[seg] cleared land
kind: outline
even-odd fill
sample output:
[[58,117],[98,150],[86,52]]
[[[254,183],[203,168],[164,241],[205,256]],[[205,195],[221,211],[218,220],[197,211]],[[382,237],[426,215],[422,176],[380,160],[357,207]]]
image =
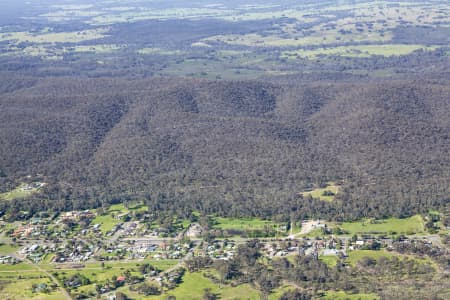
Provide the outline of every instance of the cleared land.
[[350,234],[412,234],[424,232],[424,221],[420,215],[417,215],[409,218],[401,219],[391,218],[383,220],[366,220],[355,222],[347,222],[337,225],[342,229]]
[[[78,269],[74,269],[69,267],[59,266],[55,269],[55,265],[45,263],[38,265],[44,270],[50,271],[60,280],[76,274],[80,274],[88,278],[92,283],[84,285],[73,291],[96,294],[95,286],[95,282],[105,282],[109,280],[114,276],[120,276],[128,269],[132,275],[140,275],[138,269],[141,264],[149,263],[162,271],[168,269],[179,263],[179,260],[164,260],[160,261],[146,260],[141,261],[125,262],[106,262],[103,268],[100,263],[86,263],[84,268]],[[14,299],[65,299],[63,295],[59,292],[41,293],[33,292],[33,284],[40,284],[45,283],[48,287],[52,283],[51,279],[31,265],[26,263],[22,263],[15,265],[2,265],[0,269],[0,284],[3,289],[1,295],[7,297],[11,297]]]
[[376,55],[388,57],[389,56],[397,56],[406,55],[420,49],[427,51],[435,50],[437,48],[432,46],[416,45],[387,44],[386,44],[384,45],[374,45],[352,46],[345,46],[325,48],[320,48],[313,50],[306,50],[302,49],[293,51],[287,51],[283,52],[282,57],[293,59],[300,57],[305,58],[314,58],[325,55],[332,56],[355,57],[368,57]]
[[377,300],[381,298],[378,295],[374,294],[348,294],[344,292],[338,292],[328,291],[324,297],[321,299],[334,300]]
[[46,31],[38,33],[22,32],[12,32],[0,33],[0,41],[13,41],[17,43],[26,42],[39,44],[44,43],[76,43],[103,38],[108,31],[108,28],[102,28],[100,29],[95,29],[73,32],[46,32]]
[[243,230],[241,231],[250,230],[262,230],[267,226],[276,228],[280,225],[271,221],[254,218],[248,218],[250,219],[242,218],[230,218],[214,217],[214,223],[215,221],[214,227],[226,230]]
[[0,193],[0,200],[10,200],[24,198],[28,197],[30,195],[39,191],[40,187],[33,187],[27,184],[22,184],[15,189],[9,192],[4,193]]
[[318,188],[311,191],[304,192],[300,193],[305,197],[309,195],[314,198],[317,198],[321,200],[328,201],[332,201],[339,190],[339,186],[334,184],[335,183],[329,183],[329,185],[324,188]]
[[115,226],[121,222],[120,216],[127,214],[131,211],[146,211],[148,208],[140,204],[133,204],[127,208],[122,204],[115,205],[111,205],[108,210],[108,211],[101,215],[97,215],[95,219],[93,219],[92,224],[100,224],[100,229],[104,234],[112,230]]

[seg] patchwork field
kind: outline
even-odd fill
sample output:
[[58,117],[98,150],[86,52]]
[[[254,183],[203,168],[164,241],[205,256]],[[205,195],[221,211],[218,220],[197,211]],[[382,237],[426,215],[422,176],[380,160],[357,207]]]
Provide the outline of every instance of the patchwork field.
[[283,52],[282,57],[293,59],[300,57],[305,58],[316,58],[320,56],[332,56],[355,57],[368,57],[376,55],[389,57],[390,56],[397,56],[406,55],[418,50],[432,51],[437,47],[420,45],[406,45],[384,44],[382,45],[347,46],[349,47],[342,46],[340,47],[320,48],[313,50],[299,50]]
[[[373,77],[391,77],[398,73],[387,66],[367,72],[362,65],[351,60],[370,59],[376,56],[392,59],[401,56],[419,55],[418,50],[423,50],[431,54],[450,45],[450,7],[437,1],[431,8],[426,2],[390,1],[369,1],[365,2],[339,1],[312,3],[260,3],[250,4],[210,3],[200,2],[182,6],[178,2],[163,4],[158,2],[136,1],[129,5],[117,0],[89,4],[73,2],[69,5],[53,4],[45,13],[31,4],[30,11],[37,11],[29,19],[42,21],[47,26],[7,26],[0,28],[0,58],[19,57],[23,56],[60,65],[61,69],[86,65],[84,69],[95,67],[107,69],[120,63],[131,71],[167,77],[176,76],[215,79],[253,79],[274,75],[288,75],[314,72],[319,69],[342,70],[350,74],[360,74]],[[222,56],[226,51],[232,51],[234,55]],[[256,58],[249,57],[248,53],[254,54]],[[80,25],[70,26],[72,22]],[[319,58],[323,59],[317,64]]]
[[21,43],[25,42],[38,44],[53,43],[79,43],[84,41],[88,41],[103,38],[108,31],[108,28],[103,28],[99,29],[95,29],[73,32],[49,32],[48,30],[36,33],[24,32],[0,32],[0,41],[12,41],[16,43]]

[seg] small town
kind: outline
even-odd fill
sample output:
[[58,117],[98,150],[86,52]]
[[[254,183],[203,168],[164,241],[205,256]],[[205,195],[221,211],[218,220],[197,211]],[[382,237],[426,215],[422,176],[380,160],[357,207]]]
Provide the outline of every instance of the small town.
[[[192,274],[208,265],[232,262],[239,254],[240,248],[257,240],[260,257],[270,261],[285,259],[289,261],[309,257],[332,266],[338,263],[349,266],[362,259],[398,258],[410,248],[414,249],[418,261],[427,262],[434,258],[449,256],[449,239],[436,231],[410,227],[405,233],[386,232],[351,234],[335,224],[318,220],[306,220],[295,228],[289,224],[278,224],[255,219],[241,221],[207,217],[193,216],[192,220],[182,220],[174,219],[172,223],[157,222],[144,206],[138,204],[132,207],[119,204],[103,209],[65,212],[60,214],[45,214],[10,223],[3,217],[1,222],[0,273],[9,271],[3,270],[2,266],[9,266],[8,270],[24,270],[41,273],[42,281],[35,281],[28,292],[32,295],[62,293],[74,299],[94,298],[119,299],[124,289],[141,296],[159,295],[178,289],[187,273]],[[87,270],[100,270],[111,278],[91,278]],[[375,229],[378,222],[370,222]],[[450,269],[443,269],[445,273],[450,274]],[[203,276],[214,278],[210,273]],[[417,216],[415,221],[422,219]],[[411,225],[415,220],[409,220]]]

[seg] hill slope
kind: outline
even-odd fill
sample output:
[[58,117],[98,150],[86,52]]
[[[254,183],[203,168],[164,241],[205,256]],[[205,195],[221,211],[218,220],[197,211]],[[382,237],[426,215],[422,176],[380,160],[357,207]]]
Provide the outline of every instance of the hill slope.
[[[27,176],[43,178],[48,184],[44,193],[32,197],[48,198],[52,201],[21,200],[21,205],[39,208],[67,209],[97,206],[102,203],[144,198],[153,210],[170,210],[186,215],[193,210],[227,215],[288,216],[318,215],[338,218],[342,216],[389,215],[404,216],[438,206],[448,201],[450,176],[449,143],[450,121],[450,87],[442,83],[408,81],[356,83],[325,83],[270,84],[266,82],[222,82],[160,79],[131,81],[111,79],[78,80],[61,78],[40,80],[6,78],[2,84],[3,94],[0,99],[0,169],[5,185],[25,181]],[[314,184],[319,186],[329,181],[339,181],[344,185],[333,203],[301,198],[298,193]],[[17,204],[2,202],[6,207]]]

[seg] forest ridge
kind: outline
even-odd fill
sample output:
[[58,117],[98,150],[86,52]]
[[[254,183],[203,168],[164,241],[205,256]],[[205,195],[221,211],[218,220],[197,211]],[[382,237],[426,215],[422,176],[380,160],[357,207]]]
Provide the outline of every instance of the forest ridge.
[[[281,219],[313,217],[324,217],[333,219],[394,216],[403,217],[441,207],[448,201],[450,160],[449,149],[450,115],[449,86],[446,80],[403,80],[325,81],[317,82],[291,78],[282,83],[262,81],[212,81],[192,79],[147,79],[143,80],[51,78],[37,80],[33,78],[4,76],[1,81],[0,122],[0,173],[3,193],[25,182],[38,180],[47,183],[42,192],[27,198],[1,202],[3,212],[19,207],[35,211],[50,209],[67,210],[97,207],[103,204],[143,199],[152,210],[188,216],[194,211],[227,216],[254,216]],[[314,186],[325,186],[329,182],[338,182],[340,191],[332,202],[309,198],[300,193]]]

